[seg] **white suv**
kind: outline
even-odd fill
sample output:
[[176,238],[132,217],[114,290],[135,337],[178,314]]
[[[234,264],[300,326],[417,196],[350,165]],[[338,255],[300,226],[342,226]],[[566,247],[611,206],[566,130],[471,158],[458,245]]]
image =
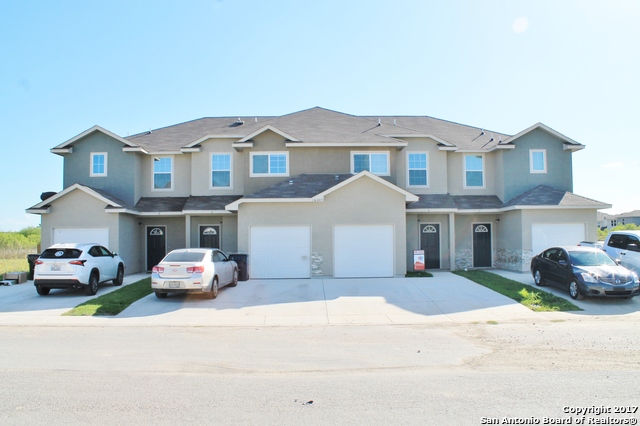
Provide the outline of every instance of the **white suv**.
[[603,248],[609,256],[620,261],[620,264],[626,268],[631,270],[640,276],[640,231],[627,230],[629,231],[614,231],[610,233],[605,241]]
[[39,295],[48,295],[51,288],[84,288],[87,295],[95,295],[98,289],[98,284],[111,280],[115,286],[122,285],[124,277],[124,261],[115,253],[98,244],[73,244],[56,244],[45,250],[35,262],[34,279],[34,284]]

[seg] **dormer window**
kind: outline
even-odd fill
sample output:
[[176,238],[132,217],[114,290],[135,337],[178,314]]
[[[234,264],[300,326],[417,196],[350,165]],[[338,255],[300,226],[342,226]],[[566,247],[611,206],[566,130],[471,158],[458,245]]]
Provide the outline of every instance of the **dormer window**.
[[153,157],[153,190],[173,190],[173,178],[172,180],[173,172],[173,157]]
[[91,177],[107,177],[107,152],[100,152],[98,153],[91,153],[91,157],[90,174]]
[[542,149],[533,149],[529,151],[530,153],[530,173],[534,174],[535,173],[547,173],[546,154],[546,150]]
[[356,174],[366,170],[376,175],[383,176],[389,176],[389,152],[352,152],[351,159],[351,169],[353,174]]
[[289,176],[288,167],[288,153],[284,152],[268,153],[257,152],[255,153],[251,153],[251,177],[268,176]]

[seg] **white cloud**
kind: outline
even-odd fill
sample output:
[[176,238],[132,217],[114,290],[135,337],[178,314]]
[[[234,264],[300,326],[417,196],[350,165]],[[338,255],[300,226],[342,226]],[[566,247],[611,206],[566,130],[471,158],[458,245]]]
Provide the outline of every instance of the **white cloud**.
[[528,29],[529,23],[528,19],[525,17],[519,17],[513,22],[512,27],[513,31],[516,33],[523,33]]

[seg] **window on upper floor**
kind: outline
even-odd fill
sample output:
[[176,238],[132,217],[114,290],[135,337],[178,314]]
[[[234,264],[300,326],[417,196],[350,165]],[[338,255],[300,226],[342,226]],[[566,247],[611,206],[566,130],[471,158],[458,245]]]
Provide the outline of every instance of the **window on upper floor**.
[[153,190],[169,190],[173,189],[173,157],[153,157]]
[[102,177],[107,176],[107,152],[100,152],[98,153],[91,153],[90,176],[95,177]]
[[352,152],[351,159],[351,168],[353,175],[365,170],[370,172],[376,175],[387,176],[389,175],[389,152]]
[[288,176],[288,152],[264,153],[258,152],[256,153],[251,153],[251,176]]
[[530,173],[547,173],[546,154],[546,150],[542,149],[531,149],[530,152]]
[[465,165],[465,188],[483,188],[485,184],[484,181],[484,155],[465,155],[464,159]]
[[407,153],[408,175],[408,186],[413,186],[428,187],[428,153],[409,152]]
[[225,153],[211,155],[211,188],[231,188],[231,154]]

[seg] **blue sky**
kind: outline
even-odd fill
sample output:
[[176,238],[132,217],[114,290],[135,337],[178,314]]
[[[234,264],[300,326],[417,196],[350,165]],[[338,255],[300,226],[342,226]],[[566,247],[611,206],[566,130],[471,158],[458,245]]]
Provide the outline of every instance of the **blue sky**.
[[638,123],[640,92],[640,1],[480,1],[328,0],[316,1],[240,0],[180,1],[6,1],[0,2],[0,125],[3,156],[0,190],[5,201],[0,214],[0,232],[39,224],[39,216],[25,214],[25,209],[37,203],[42,192],[62,190],[62,159],[48,150],[97,124],[122,136],[208,116],[232,116],[279,115],[317,106],[357,115],[427,115],[513,135],[539,121],[588,147],[573,156],[574,193],[613,205],[614,213],[640,209],[640,195],[635,186],[640,169]]

